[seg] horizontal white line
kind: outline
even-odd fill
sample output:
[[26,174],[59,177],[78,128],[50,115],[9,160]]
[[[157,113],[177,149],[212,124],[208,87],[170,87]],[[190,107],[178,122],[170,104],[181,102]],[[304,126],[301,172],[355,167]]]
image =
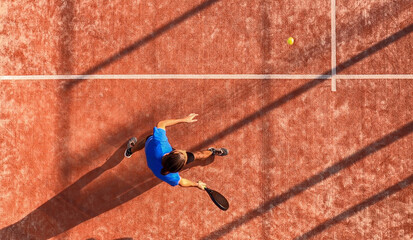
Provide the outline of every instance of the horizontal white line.
[[379,75],[336,75],[335,77],[339,78],[340,79],[413,79],[413,74],[409,75],[410,74],[381,74]]
[[88,79],[311,79],[320,78],[325,79],[330,77],[330,75],[295,75],[273,74],[136,74],[126,75],[120,74],[122,75],[33,75],[11,76],[0,76],[0,80],[65,80]]
[[[94,79],[331,79],[331,75],[293,75],[285,74],[133,74],[127,75],[121,74],[119,75],[18,75],[0,76],[0,81],[3,80],[71,80]],[[393,74],[386,74],[382,75],[335,75],[335,79],[413,79],[413,75]]]

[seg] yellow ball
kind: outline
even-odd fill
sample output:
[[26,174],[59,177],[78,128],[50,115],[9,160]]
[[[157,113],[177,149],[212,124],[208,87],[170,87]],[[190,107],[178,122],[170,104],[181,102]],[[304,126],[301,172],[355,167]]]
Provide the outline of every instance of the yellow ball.
[[289,45],[293,45],[294,43],[294,38],[293,37],[289,37],[287,40],[287,42]]

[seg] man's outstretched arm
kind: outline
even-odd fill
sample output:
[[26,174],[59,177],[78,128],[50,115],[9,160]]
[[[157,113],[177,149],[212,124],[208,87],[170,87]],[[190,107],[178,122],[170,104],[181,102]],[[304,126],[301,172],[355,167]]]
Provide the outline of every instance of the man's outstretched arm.
[[193,182],[190,180],[183,178],[181,178],[180,182],[179,180],[179,185],[182,187],[197,187],[203,191],[206,186],[206,184],[200,181],[196,182],[198,183]]
[[180,123],[190,123],[198,121],[195,119],[194,118],[199,115],[198,114],[192,113],[191,114],[184,118],[178,119],[173,119],[160,121],[157,125],[157,128],[164,129],[164,131],[166,127],[174,125]]

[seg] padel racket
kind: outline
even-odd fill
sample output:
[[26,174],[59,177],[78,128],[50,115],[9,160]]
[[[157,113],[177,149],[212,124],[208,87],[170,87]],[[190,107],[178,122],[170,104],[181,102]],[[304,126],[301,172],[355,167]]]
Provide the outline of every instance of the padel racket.
[[218,208],[225,211],[229,208],[229,204],[227,200],[223,195],[218,192],[211,189],[204,187],[205,191],[207,192],[211,199]]

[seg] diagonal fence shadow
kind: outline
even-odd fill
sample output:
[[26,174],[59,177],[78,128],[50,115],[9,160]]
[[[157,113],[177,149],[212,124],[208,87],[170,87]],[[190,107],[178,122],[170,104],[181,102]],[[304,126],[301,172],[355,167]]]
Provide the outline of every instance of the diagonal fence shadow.
[[[230,223],[225,225],[219,229],[201,239],[218,239],[234,229],[272,209],[274,205],[278,205],[322,181],[328,176],[328,172],[324,171],[307,180],[297,185],[286,193],[282,194],[277,197],[270,200],[260,207],[247,213],[246,215]],[[325,81],[321,76],[326,75],[331,75],[332,69],[320,75],[320,77],[310,81],[273,102],[265,106],[256,112],[239,121],[215,135],[209,138],[192,148],[194,150],[202,149],[210,145],[217,140],[225,137],[255,120],[276,108],[297,97]],[[413,24],[402,29],[349,59],[337,66],[336,71],[337,74],[388,46],[393,43],[410,34],[413,30]],[[358,161],[372,153],[363,149],[364,151],[351,155],[353,157],[342,160],[340,165],[334,165],[326,170],[335,172],[352,165],[352,161]],[[399,131],[393,133],[398,134],[404,131],[410,133],[412,132],[413,122],[411,122]],[[382,144],[387,141],[389,146],[392,142],[388,138],[384,138],[375,143]],[[400,138],[408,135],[404,134]],[[365,153],[369,153],[363,157],[362,157]],[[374,147],[372,145],[367,148]],[[392,134],[387,137],[392,137]],[[361,158],[357,160],[360,156]]]
[[[138,187],[130,188],[119,196],[125,200],[112,204],[102,206],[97,210],[93,211],[79,207],[81,211],[75,215],[65,214],[61,214],[59,218],[53,215],[54,209],[59,209],[59,206],[67,204],[62,211],[67,214],[73,206],[71,203],[75,200],[76,192],[81,190],[85,186],[101,175],[107,170],[117,165],[120,160],[120,149],[124,149],[124,146],[119,148],[113,156],[102,166],[86,174],[77,181],[62,192],[62,195],[59,194],[18,222],[0,230],[0,236],[14,236],[18,239],[45,239],[41,236],[47,238],[50,236],[54,236],[71,228],[82,222],[121,204],[137,196],[158,184],[150,179],[144,179],[142,187]],[[318,85],[327,79],[319,78],[308,82],[264,107],[216,135],[209,138],[191,149],[198,149],[203,148],[209,145],[213,142],[228,135],[269,112],[274,109],[297,97],[307,91]],[[337,67],[341,71],[371,55],[410,33],[413,28],[413,24],[391,36],[383,40]],[[30,227],[35,225],[40,232],[36,232],[32,235],[26,236],[25,234]],[[222,233],[229,232],[228,227],[225,227],[221,230],[215,235]],[[243,221],[235,221],[234,227],[241,225]],[[42,219],[36,219],[37,214],[41,215]],[[69,200],[65,200],[64,196],[70,196]],[[40,228],[37,222],[44,223]],[[50,231],[48,227],[53,227],[53,229],[59,229]],[[207,1],[211,4],[217,1]],[[91,195],[85,195],[86,199]],[[101,65],[103,67],[110,63]],[[261,210],[268,208],[264,206]],[[79,82],[70,82],[74,84]],[[13,234],[11,235],[2,235],[4,234]],[[67,85],[70,87],[75,85]],[[41,230],[45,231],[42,234]],[[51,206],[49,208],[44,206]],[[321,74],[326,75],[327,73]]]
[[[285,95],[274,102],[262,108],[253,114],[247,117],[221,132],[209,138],[191,149],[192,151],[204,148],[208,146],[217,140],[226,136],[241,128],[247,124],[253,121],[272,110],[279,107],[289,101],[295,98],[323,82],[328,79],[321,77],[308,82],[288,94]],[[92,74],[107,66],[120,58],[143,45],[167,31],[175,25],[203,9],[211,5],[217,1],[208,1],[184,14],[179,18],[170,23],[165,25],[153,32],[153,34],[145,37],[136,42],[132,45],[124,49],[92,68],[83,73],[82,75],[87,75]],[[338,73],[362,60],[380,50],[410,33],[411,33],[413,26],[412,24],[369,48],[341,64],[337,66],[336,72]],[[65,84],[66,89],[71,89],[71,88],[85,79],[76,79]],[[332,72],[331,70],[321,74],[324,75],[328,75]]]
[[313,237],[336,224],[354,215],[368,207],[369,207],[400,191],[409,186],[413,183],[413,173],[412,175],[386,189],[380,192],[360,203],[350,208],[336,216],[326,221],[314,228],[302,235],[293,239],[297,240],[302,240],[309,239]]
[[180,16],[171,21],[156,29],[151,33],[138,40],[132,44],[116,53],[89,69],[82,73],[80,77],[77,79],[72,80],[65,83],[64,88],[68,90],[72,88],[76,85],[87,79],[87,75],[95,74],[95,73],[132,52],[150,42],[159,37],[163,34],[172,29],[186,20],[198,13],[206,9],[221,0],[208,0],[193,8],[189,10]]
[[[58,114],[56,126],[57,137],[55,150],[56,162],[59,162],[58,167],[61,173],[59,176],[59,182],[61,186],[67,186],[68,180],[72,174],[72,170],[75,165],[77,157],[70,153],[68,144],[71,139],[71,129],[70,119],[72,108],[72,88],[81,82],[87,80],[87,76],[95,73],[134,51],[154,40],[185,21],[221,0],[207,0],[189,10],[153,31],[149,34],[145,36],[82,73],[80,77],[76,79],[63,81],[59,89],[59,100],[57,104]],[[59,47],[61,59],[59,67],[60,73],[67,74],[72,72],[73,59],[72,52],[73,48],[72,46],[73,34],[74,4],[73,0],[58,1],[60,9],[61,18],[63,22],[59,42]],[[96,155],[100,152],[91,151],[92,154]],[[130,127],[124,127],[123,130],[126,131]],[[109,141],[115,140],[112,137]],[[102,148],[98,146],[97,148]]]
[[[117,165],[123,157],[124,143],[107,162],[100,167],[89,172],[63,191],[18,222],[0,230],[0,236],[4,236],[8,239],[44,239],[58,235],[83,222],[130,200],[157,185],[160,181],[153,178],[142,178],[139,185],[127,187],[121,180],[115,181],[115,185],[123,185],[122,192],[108,192],[104,186],[82,195],[81,189],[103,174],[107,170]],[[267,211],[271,210],[274,206],[284,202],[335,173],[347,167],[378,150],[407,135],[412,131],[413,121],[411,123],[352,155],[339,163],[314,176],[275,198],[267,202],[262,206],[248,213],[244,216],[222,227],[203,239],[218,238]],[[194,150],[202,148],[209,145],[218,139],[224,137],[241,128],[272,110],[295,98],[318,85],[327,79],[315,79],[306,83],[247,117],[192,148]],[[408,27],[383,40],[359,54],[338,66],[342,70],[358,62],[410,33],[413,29],[413,24]],[[106,199],[103,205],[99,205],[90,209],[82,207],[82,203],[90,199],[105,199],[106,194],[114,194],[110,200]],[[99,196],[98,198],[92,196]]]
[[[360,35],[371,35],[376,24],[365,24],[369,22],[382,22],[391,21],[392,18],[402,14],[404,11],[408,11],[412,0],[398,0],[383,4],[379,3],[373,4],[367,15],[361,14],[351,19],[345,24],[341,26],[337,26],[337,40],[344,39],[353,39]],[[281,59],[282,61],[289,62],[294,62],[296,68],[302,67],[308,64],[307,58],[310,57],[321,54],[329,49],[330,45],[323,45],[318,42],[315,44],[302,47],[304,48],[293,49],[291,53]],[[331,39],[331,34],[327,34],[321,37],[320,41],[329,44]],[[301,53],[306,52],[306,55]]]
[[[83,75],[92,74],[114,62],[129,53],[148,43],[149,39],[153,39],[174,27],[179,23],[200,11],[210,6],[216,2],[211,0],[205,2],[201,5],[194,8],[188,11],[177,19],[161,27],[139,40],[95,66],[84,72]],[[272,109],[278,107],[288,100],[288,98],[294,98],[295,95],[304,92],[317,85],[326,79],[318,78],[320,79],[315,79],[311,82],[300,87],[292,93],[281,98],[269,105],[257,111],[257,112],[238,122],[234,125],[211,137],[207,140],[191,148],[192,151],[202,149],[208,146],[218,139],[222,138],[230,134],[236,130],[251,122]],[[385,39],[364,51],[341,64],[336,69],[338,73],[362,60],[372,54],[384,48],[392,43],[412,32],[413,24],[412,24],[393,35]],[[65,81],[65,88],[70,89],[79,83],[88,76],[84,76],[80,78],[72,81]],[[62,131],[66,131],[68,123],[63,121],[62,126]],[[270,47],[266,41],[263,41],[262,48]],[[263,61],[265,62],[268,57],[267,55],[263,54]],[[331,74],[331,70],[320,75],[326,75]],[[63,118],[67,117],[67,113],[61,113]],[[59,109],[69,109],[66,107],[62,107]],[[64,93],[60,96],[65,96],[68,94]],[[264,26],[269,23],[263,22]],[[375,11],[381,13],[383,10]],[[267,21],[264,16],[263,21]],[[65,101],[70,104],[70,100]]]
[[[58,179],[60,186],[65,186],[69,184],[68,180],[72,174],[73,169],[76,164],[80,162],[78,157],[70,153],[68,145],[72,139],[71,132],[70,116],[72,115],[73,96],[72,87],[87,79],[87,75],[93,74],[134,51],[172,29],[195,15],[211,6],[220,0],[207,0],[189,10],[153,31],[149,34],[140,39],[84,72],[78,79],[61,81],[63,82],[59,87],[57,107],[58,115],[55,128],[57,133],[56,144],[54,156],[56,156],[55,161],[60,163],[56,166],[60,170],[59,179]],[[73,72],[73,55],[72,57],[73,43],[74,16],[75,6],[73,0],[62,1],[58,1],[62,23],[60,34],[59,43],[60,58],[59,73],[66,74]],[[107,140],[112,141],[122,134],[116,134]],[[101,152],[90,151],[92,155],[96,156]],[[131,128],[129,127],[123,127],[123,132]],[[99,146],[94,149],[98,151],[103,148]]]
[[[71,174],[72,164],[76,157],[68,154],[68,148],[67,144],[70,140],[70,123],[69,118],[71,110],[71,102],[70,89],[78,83],[78,80],[86,80],[81,78],[73,81],[65,81],[64,86],[60,91],[59,113],[60,117],[57,123],[57,129],[59,133],[55,155],[59,159],[63,159],[63,162],[58,166],[62,173],[60,176],[61,185],[67,185],[66,180]],[[92,74],[104,67],[105,67],[131,52],[135,50],[164,33],[195,14],[209,7],[217,1],[209,0],[186,12],[176,19],[166,24],[119,52],[110,57],[94,67],[86,71],[84,74]],[[265,107],[214,136],[192,148],[192,150],[198,150],[207,147],[217,139],[222,138],[258,118],[263,114],[276,108],[295,97],[326,80],[327,79],[317,79],[306,84],[280,99]],[[341,64],[337,68],[337,73],[365,58],[411,32],[411,25],[389,38],[385,39],[372,47]],[[271,51],[270,36],[268,31],[263,31],[262,51],[264,68],[264,72],[272,72],[272,68],[270,64],[265,64],[271,56],[267,53]],[[73,27],[70,20],[73,19],[73,3],[68,2],[63,9],[62,16],[65,22],[64,26],[67,31],[71,32]],[[65,56],[70,53],[71,45],[69,36],[63,35],[61,43],[61,55]],[[265,5],[262,6],[263,14],[263,29],[266,30],[270,23],[268,19],[268,13],[265,12]],[[61,72],[71,68],[71,56],[62,66]],[[321,75],[331,74],[330,70]],[[113,142],[112,137],[108,137],[108,141]],[[129,126],[123,129],[129,129]],[[93,154],[97,151],[91,151]],[[266,79],[261,82],[265,83]],[[376,12],[382,12],[381,10]]]
[[[218,133],[210,137],[204,141],[197,145],[192,148],[192,150],[197,150],[205,148],[213,143],[219,139],[221,139],[229,135],[235,131],[241,128],[271,111],[279,107],[289,101],[299,96],[327,80],[328,78],[322,76],[331,75],[332,70],[329,70],[320,75],[319,78],[314,79],[302,85],[289,93],[270,103],[260,109],[252,114],[237,122],[229,127]],[[357,63],[390,45],[391,44],[410,34],[413,30],[413,23],[390,36],[380,41],[372,46],[340,64],[336,68],[337,74],[343,71],[347,68]]]
[[402,138],[407,136],[413,132],[413,120],[411,122],[398,129],[345,158],[315,175],[300,183],[294,186],[287,191],[269,200],[259,207],[248,212],[243,216],[225,225],[219,229],[204,237],[201,239],[218,239],[234,229],[271,210],[275,207],[321,182],[334,175],[342,170],[347,168],[358,162],[368,156],[378,151]]
[[[70,160],[73,157],[67,154],[67,143],[70,139],[70,123],[66,116],[70,116],[70,107],[71,103],[69,90],[76,85],[87,78],[87,76],[83,76],[72,81],[65,81],[63,89],[60,92],[61,100],[58,108],[61,116],[58,122],[58,130],[61,134],[57,142],[57,149],[55,155],[62,159],[69,159],[59,166],[63,175],[61,181],[63,185],[65,180],[70,174]],[[93,74],[105,67],[135,50],[168,31],[192,16],[218,2],[218,0],[210,0],[204,2],[200,5],[193,8],[174,20],[166,24],[117,53],[106,59],[97,65],[89,69],[81,74]],[[389,38],[385,39],[372,47],[341,64],[336,69],[338,73],[352,65],[406,35],[412,31],[412,25],[410,25]],[[260,111],[237,123],[238,125],[227,128],[221,133],[209,138],[208,140],[194,147],[193,149],[200,149],[208,146],[216,140],[229,134],[259,117],[268,109],[275,108],[282,103],[283,99],[281,99],[268,108],[262,108]],[[70,52],[70,36],[64,35],[60,41],[61,49],[61,55],[69,57],[68,61],[64,60],[64,64],[61,64],[61,71],[71,70],[71,55],[67,56]],[[73,28],[71,21],[73,18],[73,4],[69,1],[61,13],[66,31],[73,32]],[[264,31],[262,46],[263,63],[265,64],[270,56],[267,52],[271,50],[271,46],[268,41],[269,33]],[[341,29],[340,32],[344,32],[350,36],[357,33],[355,26],[359,25],[363,18],[358,18],[353,22],[348,29]],[[389,7],[393,15],[407,4],[406,0],[403,0],[392,3]],[[387,8],[381,7],[373,10],[373,13],[369,15],[369,19],[378,17],[383,15]],[[263,27],[269,26],[268,17],[264,11],[263,18]],[[263,69],[263,72],[272,72],[270,64],[266,64]],[[311,84],[318,85],[316,80],[308,85],[303,87],[304,91],[311,88]],[[305,49],[305,51],[315,52],[314,49]],[[331,71],[327,71],[323,75],[331,74]],[[112,142],[111,136],[106,140]],[[375,49],[374,46],[378,47],[379,49]],[[295,56],[301,52],[301,49]],[[264,0],[263,4],[267,3]],[[317,47],[321,46],[318,43]],[[129,130],[129,127],[124,128]]]

